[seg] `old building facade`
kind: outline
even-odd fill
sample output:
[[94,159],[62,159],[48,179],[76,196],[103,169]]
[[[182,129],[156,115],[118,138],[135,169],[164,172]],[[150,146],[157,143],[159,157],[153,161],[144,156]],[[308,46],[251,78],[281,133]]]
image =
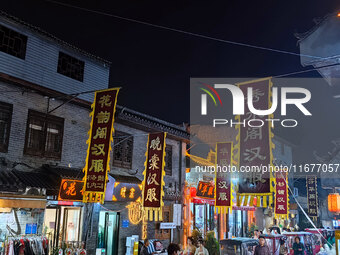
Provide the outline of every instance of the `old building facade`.
[[[7,219],[3,228],[9,227],[13,233],[18,235],[25,234],[29,220],[35,227],[35,235],[46,235],[50,238],[51,246],[58,247],[67,242],[79,245],[84,241],[89,254],[94,254],[100,238],[98,226],[101,211],[110,212],[120,215],[115,227],[120,231],[118,239],[103,245],[113,254],[125,254],[125,241],[127,237],[135,234],[142,238],[141,226],[129,223],[127,201],[107,200],[104,205],[86,205],[80,202],[57,201],[61,178],[82,180],[83,174],[82,170],[85,164],[91,107],[94,91],[108,88],[110,62],[85,52],[39,29],[5,13],[0,14],[0,145],[0,194],[8,197],[1,200],[2,206],[7,209],[0,212],[0,218]],[[172,203],[181,204],[181,194],[185,176],[185,149],[188,136],[184,128],[118,105],[114,126],[115,130],[111,162],[110,180],[139,185],[143,179],[146,146],[148,134],[154,132],[167,132],[165,191],[165,209],[168,214],[167,221],[172,221],[173,212]],[[180,226],[173,230],[159,230],[159,224],[152,222],[148,224],[148,239],[165,239],[165,244],[172,240],[180,240]],[[0,235],[1,243],[8,233],[4,231]],[[129,224],[129,228],[121,226],[123,222]],[[14,195],[16,200],[29,202],[14,203]],[[28,191],[33,192],[27,199]],[[21,230],[14,231],[19,225]],[[114,189],[114,185],[107,188]]]

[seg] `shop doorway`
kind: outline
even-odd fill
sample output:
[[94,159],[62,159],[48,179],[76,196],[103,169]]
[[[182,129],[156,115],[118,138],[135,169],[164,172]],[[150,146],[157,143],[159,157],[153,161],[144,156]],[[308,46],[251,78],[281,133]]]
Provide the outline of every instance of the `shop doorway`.
[[192,212],[194,216],[194,223],[193,227],[199,230],[202,235],[206,236],[207,232],[210,231],[215,231],[215,235],[217,232],[217,216],[215,213],[215,208],[213,205],[207,204],[191,204],[192,206]]
[[54,206],[52,207],[48,207],[45,211],[44,228],[48,237],[51,241],[50,243],[51,249],[55,248],[60,247],[64,244],[71,245],[74,247],[81,247],[80,240],[81,240],[82,222],[82,208],[80,207]]
[[98,235],[98,248],[100,248],[105,249],[106,253],[104,254],[109,255],[118,255],[118,248],[119,232],[120,214],[119,212],[105,211],[101,211],[100,214],[99,218]]

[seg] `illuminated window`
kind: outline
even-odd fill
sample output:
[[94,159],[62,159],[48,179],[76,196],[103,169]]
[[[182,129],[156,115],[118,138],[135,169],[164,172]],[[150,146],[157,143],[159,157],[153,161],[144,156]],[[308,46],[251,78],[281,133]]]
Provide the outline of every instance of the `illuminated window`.
[[63,133],[64,123],[64,119],[62,118],[37,112],[29,109],[28,117],[26,135],[26,139],[24,153],[28,155],[41,156],[45,157],[58,158],[58,160],[61,156],[62,148]]
[[62,52],[59,52],[59,54],[57,72],[71,78],[82,82],[83,81],[84,71],[85,62],[66,54]]
[[27,42],[27,36],[26,36],[6,27],[2,25],[0,25],[0,51],[4,52],[10,55],[23,59],[25,59]]
[[167,175],[171,176],[172,174],[172,146],[170,145],[166,145],[165,152],[166,152],[165,159],[165,171],[166,175]]
[[113,153],[113,166],[130,169],[132,168],[132,162],[133,142],[133,138],[134,137],[129,134],[117,131],[116,130],[114,138]]
[[11,120],[12,114],[12,108],[13,108],[11,104],[4,103],[0,102],[0,152],[7,152],[8,148],[9,139],[10,133]]

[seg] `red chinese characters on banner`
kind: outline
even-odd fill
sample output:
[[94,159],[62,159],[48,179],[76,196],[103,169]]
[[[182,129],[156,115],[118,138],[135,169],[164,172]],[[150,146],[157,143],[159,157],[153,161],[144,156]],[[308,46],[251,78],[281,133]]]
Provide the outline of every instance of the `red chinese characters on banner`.
[[280,172],[276,172],[276,176],[275,205],[275,218],[288,218],[288,212],[289,208],[288,199],[288,183],[287,172],[281,171]]
[[[269,116],[259,116],[254,114],[249,110],[247,102],[248,98],[245,97],[244,112],[246,114],[237,116],[237,121],[241,123],[245,123],[245,125],[242,124],[238,125],[239,131],[239,139],[238,144],[239,148],[238,153],[239,166],[269,166],[272,162],[272,143],[271,122],[264,120],[269,118]],[[255,171],[257,172],[244,173],[239,184],[239,194],[252,195],[257,194],[270,195],[271,190],[270,179],[270,175],[269,171],[264,172],[260,171]],[[252,100],[254,108],[258,110],[265,110],[270,109],[270,97],[271,81],[270,78],[237,84],[246,96],[248,88],[252,88],[253,93]]]
[[230,172],[226,171],[219,171],[219,169],[223,170],[224,168],[226,169],[231,168],[232,152],[233,146],[233,142],[225,142],[221,143],[216,143],[216,167],[215,178],[216,176],[215,185],[215,207],[221,207],[225,209],[231,206],[232,199],[231,196],[231,179]]
[[105,191],[107,178],[107,173],[109,170],[109,157],[111,149],[111,145],[115,110],[118,93],[119,89],[116,88],[105,90],[95,92],[95,99],[92,108],[93,110],[91,114],[92,116],[90,135],[88,143],[89,144],[85,169],[85,181],[83,201],[86,202],[104,202]]
[[[144,174],[143,189],[142,193],[143,195],[143,206],[146,213],[146,218],[148,218],[148,211],[151,215],[155,210],[160,214],[155,214],[155,219],[157,220],[157,215],[161,216],[161,209],[163,205],[162,196],[164,170],[165,142],[166,133],[162,132],[163,133],[158,133],[150,134],[148,139],[147,148],[145,168]],[[153,218],[150,214],[150,221]]]

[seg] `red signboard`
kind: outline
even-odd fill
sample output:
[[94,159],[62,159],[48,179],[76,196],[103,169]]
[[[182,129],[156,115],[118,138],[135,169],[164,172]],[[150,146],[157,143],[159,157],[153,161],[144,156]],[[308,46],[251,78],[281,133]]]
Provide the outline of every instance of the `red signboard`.
[[[238,140],[238,159],[239,167],[244,167],[257,166],[259,167],[271,165],[273,158],[272,153],[273,147],[272,139],[273,135],[271,131],[271,122],[264,119],[272,118],[274,116],[259,116],[254,114],[250,111],[246,102],[244,103],[245,114],[237,116],[236,121],[242,123],[237,127],[239,131]],[[239,190],[239,196],[257,196],[259,202],[261,197],[266,200],[268,195],[270,197],[273,190],[270,179],[272,177],[269,171],[263,171],[260,168],[259,171],[244,171],[240,177]],[[253,96],[252,100],[254,108],[258,110],[265,110],[270,109],[271,105],[270,99],[271,97],[271,87],[272,85],[270,77],[265,79],[257,80],[238,84],[239,87],[246,96],[248,88],[252,88],[253,92]],[[267,200],[262,203],[267,206]],[[248,101],[246,97],[244,101]]]
[[281,171],[280,172],[276,172],[276,176],[275,203],[275,218],[281,218],[288,219],[289,208],[288,193],[288,183],[287,172]]
[[97,202],[104,203],[104,199],[107,179],[107,173],[109,170],[109,157],[111,149],[111,145],[113,128],[115,109],[119,89],[114,88],[112,89],[104,90],[96,92],[94,102],[92,105],[93,110],[91,114],[92,118],[90,133],[90,136],[88,142],[89,147],[88,147],[86,163],[84,170],[85,172],[85,181],[83,201],[86,202]]
[[166,144],[165,141],[166,133],[154,133],[149,135],[147,146],[146,159],[144,175],[143,187],[142,196],[142,200],[146,219],[153,220],[153,213],[156,221],[158,220],[162,220],[163,194],[163,189],[164,183],[163,178],[165,174],[164,169],[165,164],[164,160],[165,154],[165,148]]
[[62,179],[59,192],[58,199],[60,201],[82,201],[83,199],[83,192],[84,182],[82,181],[76,180]]
[[199,181],[197,188],[196,195],[196,196],[202,198],[214,199],[214,195],[215,193],[214,191],[215,187],[213,183],[209,182],[207,182]]
[[231,166],[232,158],[233,142],[225,142],[221,143],[216,143],[216,159],[215,178],[216,176],[215,185],[215,205],[218,209],[219,213],[221,210],[226,213],[228,208],[231,208],[232,204],[231,178],[231,173],[227,171]]

